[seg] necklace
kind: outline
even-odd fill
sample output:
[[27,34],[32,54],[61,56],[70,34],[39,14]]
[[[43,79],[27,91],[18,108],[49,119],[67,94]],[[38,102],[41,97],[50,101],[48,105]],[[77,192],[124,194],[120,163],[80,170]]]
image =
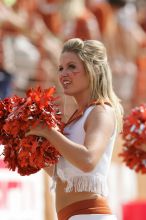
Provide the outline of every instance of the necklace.
[[102,103],[100,103],[95,100],[93,100],[83,108],[79,110],[78,109],[76,110],[75,111],[71,116],[67,122],[66,121],[65,126],[71,123],[71,122],[76,120],[80,118],[84,113],[87,108],[93,105],[97,105]]
[[[87,108],[93,105],[101,105],[102,103],[96,100],[93,100],[89,102],[85,107],[80,110],[76,109],[78,110],[75,110],[75,111],[71,116],[67,122],[66,121],[65,126],[71,123],[71,122],[76,120],[80,118],[84,113]],[[112,106],[110,102],[104,102],[103,104],[109,105]]]

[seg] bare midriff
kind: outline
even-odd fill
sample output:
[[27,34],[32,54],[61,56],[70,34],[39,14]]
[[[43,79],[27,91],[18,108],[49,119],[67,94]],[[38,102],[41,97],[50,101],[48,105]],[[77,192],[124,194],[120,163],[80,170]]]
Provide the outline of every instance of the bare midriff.
[[56,195],[56,209],[58,213],[60,210],[73,203],[84,200],[93,199],[101,197],[101,196],[95,193],[91,192],[77,192],[73,191],[69,192],[65,192],[66,183],[62,182],[59,178],[57,178]]

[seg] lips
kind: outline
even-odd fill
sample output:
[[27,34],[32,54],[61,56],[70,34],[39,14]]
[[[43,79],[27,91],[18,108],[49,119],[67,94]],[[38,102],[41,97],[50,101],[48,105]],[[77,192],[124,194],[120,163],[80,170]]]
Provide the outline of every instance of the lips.
[[67,86],[71,84],[71,81],[67,80],[63,80],[62,83],[63,87],[65,88],[69,87]]
[[66,85],[72,83],[69,81],[64,81],[63,84]]

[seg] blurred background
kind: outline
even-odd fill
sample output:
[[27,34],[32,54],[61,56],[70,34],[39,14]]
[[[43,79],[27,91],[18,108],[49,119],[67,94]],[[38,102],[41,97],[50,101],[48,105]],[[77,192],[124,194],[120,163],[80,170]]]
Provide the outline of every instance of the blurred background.
[[[23,97],[27,88],[39,86],[46,88],[55,85],[60,98],[60,105],[63,113],[65,111],[67,118],[72,113],[75,107],[75,103],[63,95],[57,76],[59,55],[64,41],[70,38],[77,37],[84,39],[94,39],[102,41],[106,46],[110,64],[113,74],[113,82],[114,88],[121,100],[126,114],[128,114],[132,108],[146,102],[146,0],[0,0],[0,95],[1,99],[15,94]],[[54,211],[54,192],[50,191],[51,179],[42,171],[32,175],[23,177],[5,168],[2,159],[0,161],[0,220],[56,220],[56,215]],[[123,142],[122,137],[119,135],[115,146],[109,178],[109,183],[110,193],[109,200],[114,213],[118,216],[118,220],[146,220],[146,175],[142,174],[138,174],[124,165],[118,155],[121,150]]]

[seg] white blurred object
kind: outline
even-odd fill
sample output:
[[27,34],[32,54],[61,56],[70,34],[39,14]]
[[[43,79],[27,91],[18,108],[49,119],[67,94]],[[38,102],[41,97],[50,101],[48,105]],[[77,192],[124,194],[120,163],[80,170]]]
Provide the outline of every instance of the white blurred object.
[[20,35],[21,36],[15,37],[6,37],[4,41],[4,63],[5,67],[7,70],[12,72],[15,77],[15,84],[17,88],[24,89],[26,88],[29,78],[34,76],[38,61],[40,57],[39,51],[38,51],[36,47],[31,44],[29,40],[25,37]]
[[[40,56],[38,51],[36,47],[32,45],[26,37],[19,35],[21,36],[15,37],[6,37],[4,41],[4,50],[5,64],[8,68],[11,67],[12,63],[15,64],[15,67],[26,68],[26,71],[28,67],[29,68],[33,69],[37,63],[39,59]],[[27,74],[27,71],[26,72]]]
[[3,154],[4,145],[0,144],[0,156],[2,160],[3,157],[2,152]]
[[136,8],[135,4],[131,3],[127,3],[126,5],[119,10],[118,9],[117,18],[118,20],[121,25],[122,25],[128,32],[130,28],[131,29],[138,25],[136,18],[137,14]]
[[[19,55],[24,56],[26,56],[31,65],[35,64],[38,60],[40,56],[39,57],[39,53],[35,46],[31,44],[27,38],[23,36],[18,36],[20,37],[15,38],[14,47],[15,51],[18,53],[17,56],[18,62],[19,60]],[[20,60],[22,63],[26,61],[24,60]]]
[[133,97],[133,92],[135,87],[137,72],[137,68],[135,64],[135,63],[128,61],[123,57],[117,56],[117,59],[114,60],[112,66],[113,64],[113,70],[112,68],[113,74],[113,84],[114,88],[116,91],[119,97],[124,100],[127,101],[131,100]]
[[145,43],[146,34],[138,22],[138,17],[136,5],[132,2],[130,2],[126,4],[125,7],[121,8],[118,12],[117,15],[117,19],[118,21],[125,30],[130,33],[132,38],[133,37],[136,41],[138,43],[142,43],[144,41]]
[[122,220],[122,209],[121,211],[122,205],[123,203],[136,199],[138,195],[137,179],[136,174],[133,170],[131,170],[127,167],[125,165],[112,162],[111,166],[108,180],[109,188],[109,201],[111,205],[111,207],[114,213],[117,215],[118,219],[118,220]]
[[102,214],[89,214],[91,215],[85,214],[86,215],[79,214],[81,215],[76,215],[71,217],[71,218],[68,219],[71,220],[117,220],[117,219],[114,215]]
[[7,170],[9,169],[4,168],[0,168],[0,219],[5,220],[43,220],[45,219],[44,212],[45,205],[44,192],[44,183],[43,172],[39,172],[35,174],[28,176],[20,176],[18,173]]

